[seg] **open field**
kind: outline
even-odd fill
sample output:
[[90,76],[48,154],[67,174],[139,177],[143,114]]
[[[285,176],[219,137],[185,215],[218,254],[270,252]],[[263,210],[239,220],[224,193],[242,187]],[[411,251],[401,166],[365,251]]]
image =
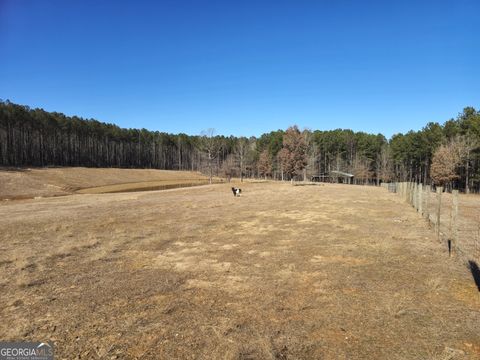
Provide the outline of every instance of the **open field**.
[[61,196],[76,193],[105,193],[127,191],[152,190],[160,190],[182,186],[186,187],[208,183],[208,178],[196,172],[146,169],[93,168],[84,168],[80,167],[70,168],[60,168],[0,169],[0,199],[25,199],[39,197]]
[[242,184],[243,197],[233,198],[229,183],[163,191],[105,194],[84,194],[0,203],[0,319],[0,338],[7,340],[30,340],[54,341],[59,359],[384,359],[480,359],[480,294],[465,264],[449,256],[424,220],[399,197],[381,188],[339,185],[296,186],[266,182]]

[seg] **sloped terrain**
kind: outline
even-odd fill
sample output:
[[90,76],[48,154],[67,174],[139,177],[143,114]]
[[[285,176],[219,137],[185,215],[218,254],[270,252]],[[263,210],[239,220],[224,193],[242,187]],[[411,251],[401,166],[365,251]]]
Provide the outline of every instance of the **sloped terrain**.
[[78,192],[83,193],[97,193],[131,191],[139,191],[153,189],[160,189],[172,187],[190,186],[207,183],[209,179],[197,172],[142,169],[94,168],[73,167],[75,168],[32,168],[12,169],[0,168],[0,199],[25,199],[37,197],[46,197],[66,195]]

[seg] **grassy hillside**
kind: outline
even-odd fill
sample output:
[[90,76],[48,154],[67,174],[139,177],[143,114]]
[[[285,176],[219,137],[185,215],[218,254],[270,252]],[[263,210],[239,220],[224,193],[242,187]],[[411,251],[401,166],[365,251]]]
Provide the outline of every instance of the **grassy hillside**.
[[21,199],[25,198],[58,196],[72,194],[77,192],[84,193],[98,193],[142,190],[195,185],[206,183],[209,179],[197,172],[161,170],[142,169],[90,168],[74,167],[76,168],[45,168],[23,169],[0,169],[0,199]]

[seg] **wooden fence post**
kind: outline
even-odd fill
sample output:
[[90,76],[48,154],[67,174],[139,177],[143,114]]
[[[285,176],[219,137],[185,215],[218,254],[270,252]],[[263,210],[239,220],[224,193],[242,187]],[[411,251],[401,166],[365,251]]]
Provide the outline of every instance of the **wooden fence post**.
[[415,206],[414,201],[415,185],[413,182],[410,185],[411,192],[410,195],[410,204],[413,208]]
[[431,186],[429,185],[426,186],[425,197],[425,208],[424,215],[427,221],[430,223],[430,218],[429,205],[429,201],[431,190]]
[[406,184],[407,191],[406,198],[406,202],[409,203],[410,203],[410,196],[411,188],[411,184],[412,183],[408,182]]
[[440,236],[440,229],[441,209],[441,200],[443,189],[443,187],[437,187],[437,200],[436,217],[435,228],[438,241],[442,242],[441,241]]
[[416,182],[414,182],[413,185],[413,193],[412,206],[413,206],[415,210],[417,210],[417,206],[418,192],[418,187]]
[[410,199],[410,203],[413,207],[415,206],[414,201],[415,185],[416,184],[412,182],[411,185]]
[[452,230],[450,248],[450,255],[456,252],[457,243],[458,239],[458,201],[459,191],[457,190],[453,190],[452,193],[452,198],[453,196],[452,203]]
[[405,185],[406,189],[405,198],[405,202],[409,203],[409,198],[410,196],[409,191],[410,189],[409,182],[406,182]]
[[413,193],[414,197],[413,202],[415,210],[417,211],[418,207],[418,185],[415,181],[414,186],[414,195]]
[[418,211],[421,216],[423,215],[423,185],[421,184],[419,184],[418,199]]
[[406,184],[406,191],[407,189],[406,196],[406,202],[409,203],[410,197],[410,184],[408,181]]

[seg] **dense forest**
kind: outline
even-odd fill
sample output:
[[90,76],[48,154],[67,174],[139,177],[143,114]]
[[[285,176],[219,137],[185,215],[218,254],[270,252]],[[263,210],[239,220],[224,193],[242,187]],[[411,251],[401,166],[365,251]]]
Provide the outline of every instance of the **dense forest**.
[[330,131],[312,130],[299,130],[295,125],[286,130],[273,131],[256,138],[218,136],[210,129],[199,135],[171,134],[143,129],[124,129],[112,124],[31,108],[6,101],[0,101],[0,165],[6,167],[33,166],[67,166],[149,168],[200,171],[218,176],[259,177],[278,179],[306,179],[314,175],[329,174],[333,169],[354,174],[356,183],[376,183],[394,180],[409,180],[427,183],[442,183],[468,191],[478,191],[480,183],[480,112],[468,106],[454,119],[450,119],[442,124],[430,122],[422,130],[394,135],[389,141],[382,134],[370,134],[339,129]]

